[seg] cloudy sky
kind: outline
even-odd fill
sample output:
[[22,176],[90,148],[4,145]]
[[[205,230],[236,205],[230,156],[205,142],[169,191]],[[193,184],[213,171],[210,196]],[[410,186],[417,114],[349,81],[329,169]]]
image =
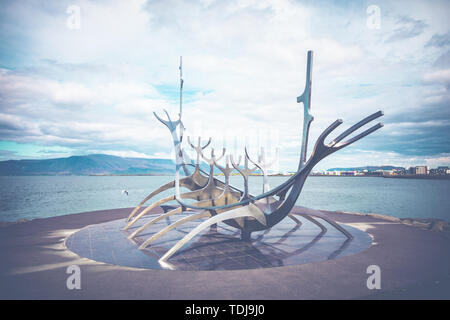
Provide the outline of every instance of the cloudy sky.
[[172,155],[169,131],[151,114],[166,109],[175,118],[178,111],[179,55],[183,56],[184,99],[183,118],[189,136],[213,137],[214,148],[225,146],[230,152],[240,154],[246,144],[253,154],[263,145],[270,158],[279,147],[279,160],[276,165],[281,170],[296,169],[300,145],[302,105],[295,102],[304,89],[307,50],[314,50],[312,110],[315,119],[311,126],[310,147],[321,131],[338,118],[345,120],[335,135],[358,120],[378,110],[383,110],[385,126],[374,134],[331,156],[317,166],[317,170],[343,166],[383,165],[450,165],[450,3],[446,1],[268,1],[264,0],[246,1],[119,1],[27,1],[1,1],[0,12],[0,160],[32,158],[47,158],[96,153],[138,157],[168,158]]

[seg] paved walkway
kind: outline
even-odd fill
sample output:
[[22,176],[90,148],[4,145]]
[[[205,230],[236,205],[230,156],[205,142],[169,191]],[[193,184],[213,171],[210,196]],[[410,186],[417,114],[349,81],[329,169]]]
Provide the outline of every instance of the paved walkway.
[[[369,249],[354,255],[316,263],[263,269],[228,271],[182,271],[148,270],[114,266],[96,262],[78,256],[65,248],[64,241],[67,236],[87,225],[99,223],[126,217],[130,213],[130,208],[76,214],[36,220],[0,228],[0,298],[7,299],[292,299],[404,298],[415,297],[419,293],[419,297],[449,298],[450,260],[450,239],[441,234],[406,225],[369,216],[334,213],[326,213],[327,217],[368,232],[375,241]],[[66,268],[74,263],[81,267],[81,290],[68,290],[66,286]],[[366,285],[368,275],[366,270],[369,265],[378,265],[381,269],[381,290],[369,290]],[[306,211],[310,209],[296,207],[295,210]]]

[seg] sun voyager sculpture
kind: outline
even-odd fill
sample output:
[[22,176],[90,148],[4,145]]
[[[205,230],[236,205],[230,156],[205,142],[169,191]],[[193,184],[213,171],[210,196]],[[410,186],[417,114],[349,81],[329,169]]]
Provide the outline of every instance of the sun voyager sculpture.
[[[268,230],[288,216],[299,223],[290,213],[298,199],[308,175],[317,163],[331,154],[357,141],[382,127],[383,123],[378,123],[347,140],[343,140],[361,127],[384,115],[381,110],[363,119],[340,134],[326,145],[325,140],[343,121],[338,119],[322,132],[315,143],[312,153],[307,160],[307,154],[309,129],[313,118],[310,112],[311,105],[312,65],[313,52],[308,50],[307,59],[306,82],[304,92],[297,99],[297,103],[302,103],[304,112],[301,150],[297,171],[285,181],[269,191],[267,187],[267,164],[262,151],[257,162],[251,159],[246,149],[243,163],[241,166],[241,157],[234,159],[232,155],[227,155],[224,147],[219,157],[212,148],[208,158],[204,152],[211,142],[211,137],[203,146],[200,137],[195,145],[187,136],[188,145],[196,152],[196,162],[191,161],[182,146],[184,127],[182,120],[182,92],[183,88],[182,69],[182,62],[180,57],[180,111],[177,120],[173,121],[164,109],[167,120],[154,113],[155,117],[170,130],[175,150],[176,164],[175,179],[150,193],[130,214],[126,220],[126,225],[123,230],[127,230],[154,208],[170,201],[177,201],[179,206],[155,217],[132,232],[128,238],[132,239],[157,222],[180,213],[191,213],[168,225],[144,241],[138,248],[144,249],[157,239],[177,227],[187,222],[199,220],[199,224],[168,250],[158,261],[163,266],[170,266],[168,259],[193,238],[206,228],[213,227],[222,222],[239,230],[243,240],[251,242],[251,232]],[[304,213],[300,215],[326,231],[326,227],[316,219],[323,219],[345,235],[348,239],[352,239],[352,235],[340,225],[323,215]],[[263,192],[258,195],[250,195],[248,185],[249,175],[258,170],[263,174]],[[242,190],[230,185],[229,178],[232,171],[236,171],[242,176],[244,189]],[[155,202],[143,209],[144,204],[157,195],[169,189],[174,189],[174,194]],[[223,173],[224,181],[218,179],[213,175],[216,167]],[[204,172],[200,167],[201,158],[209,165],[209,172]],[[218,161],[225,156],[225,166],[220,165]],[[189,192],[181,193],[179,188],[187,188]],[[250,162],[254,167],[250,168]]]

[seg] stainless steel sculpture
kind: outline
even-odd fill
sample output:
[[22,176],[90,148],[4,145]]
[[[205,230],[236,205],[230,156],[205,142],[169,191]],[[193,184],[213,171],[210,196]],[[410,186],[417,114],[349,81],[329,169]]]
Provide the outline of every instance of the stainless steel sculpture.
[[[337,120],[324,130],[317,140],[308,160],[307,153],[309,130],[313,118],[310,112],[311,103],[312,63],[313,53],[309,50],[307,58],[306,84],[303,94],[296,99],[298,103],[303,103],[304,113],[301,151],[297,172],[279,186],[269,190],[266,175],[266,163],[263,149],[257,162],[251,160],[245,148],[244,168],[239,166],[241,158],[236,163],[232,156],[226,156],[226,167],[219,165],[218,160],[226,155],[225,147],[221,156],[217,159],[212,148],[210,158],[204,157],[203,150],[210,144],[211,139],[202,147],[200,137],[195,147],[188,137],[188,142],[198,155],[195,165],[190,162],[182,146],[184,127],[181,120],[182,110],[182,94],[183,84],[181,59],[180,63],[180,110],[178,120],[173,122],[166,111],[167,120],[162,119],[155,112],[155,117],[170,130],[175,148],[176,162],[175,180],[163,185],[148,196],[133,210],[127,220],[128,224],[125,229],[129,228],[153,208],[166,202],[176,200],[180,206],[153,219],[134,231],[129,237],[131,239],[157,221],[182,212],[194,213],[169,225],[140,244],[140,249],[144,249],[154,241],[171,230],[189,221],[207,218],[180,240],[161,257],[159,262],[168,266],[167,260],[189,241],[204,229],[222,222],[240,230],[242,240],[251,240],[251,232],[268,230],[289,215],[301,192],[307,177],[316,164],[329,155],[357,141],[382,127],[382,123],[377,124],[350,139],[343,141],[347,136],[384,114],[379,111],[365,118],[342,133],[326,145],[325,140],[343,121]],[[255,197],[248,192],[248,177],[258,168],[264,176],[263,192]],[[316,219],[322,219],[344,234],[349,239],[353,238],[351,234],[338,224],[323,215],[300,214],[306,219],[317,225],[323,233],[327,231],[326,227]],[[158,201],[138,213],[143,204],[156,195],[171,188],[175,188],[175,194]],[[230,185],[229,176],[233,170],[239,171],[244,180],[244,190],[242,191]],[[224,182],[214,178],[214,166],[222,171],[225,178]],[[209,175],[200,169],[200,157],[210,165]],[[188,188],[190,192],[180,194],[180,187]],[[184,171],[186,177],[180,178],[180,169]],[[249,161],[256,166],[252,169],[248,168]],[[198,202],[188,203],[184,199],[192,199]],[[193,173],[189,173],[189,167],[194,167]],[[295,221],[301,225],[296,217],[290,216]]]

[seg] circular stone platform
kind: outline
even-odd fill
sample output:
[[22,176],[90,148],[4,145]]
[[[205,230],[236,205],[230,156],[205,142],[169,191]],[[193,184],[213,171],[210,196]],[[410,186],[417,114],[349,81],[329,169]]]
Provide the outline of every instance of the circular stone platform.
[[[154,242],[144,250],[137,249],[140,244],[166,226],[188,215],[179,214],[156,223],[132,240],[128,239],[129,235],[142,225],[160,215],[159,213],[145,216],[141,219],[127,231],[121,231],[126,224],[125,218],[88,226],[73,234],[67,238],[66,243],[67,248],[78,255],[96,261],[121,266],[152,269],[197,270],[233,270],[267,268],[303,264],[328,260],[351,255],[362,251],[370,247],[372,240],[368,233],[347,225],[341,225],[353,235],[354,239],[348,239],[336,229],[321,219],[317,218],[328,230],[324,232],[316,225],[295,213],[292,218],[288,217],[267,231],[253,232],[251,242],[240,240],[240,231],[221,222],[216,228],[207,229],[194,238],[172,257],[168,260],[169,264],[162,266],[158,263],[158,259],[178,241],[205,219],[190,222],[172,230]],[[162,212],[159,208],[154,212]]]
[[[326,260],[344,240],[340,234],[335,248],[327,247],[322,261],[269,268],[205,271],[160,270],[128,267],[95,261],[80,256],[67,248],[68,238],[84,228],[88,229],[95,225],[124,220],[134,208],[111,209],[59,216],[10,225],[0,229],[0,299],[190,299],[201,300],[222,299],[245,300],[302,299],[419,298],[450,299],[450,237],[445,233],[426,230],[422,227],[406,225],[397,219],[382,216],[319,211],[296,206],[292,212],[299,213],[321,214],[345,227],[349,226],[370,234],[372,245],[365,250],[344,256],[351,245],[333,259]],[[81,290],[68,290],[66,285],[69,275],[68,268],[74,265],[79,266],[81,274]],[[368,277],[367,268],[372,265],[380,266],[381,273],[381,289],[368,289],[367,284]],[[300,242],[309,225],[305,222],[299,229],[291,234],[298,234],[294,243],[295,250],[306,246],[306,242]],[[321,239],[305,249],[300,257],[309,254],[326,239],[325,235]],[[275,229],[265,235],[264,242],[272,245],[283,237],[270,238]],[[328,228],[327,236],[332,236],[333,228]],[[191,246],[199,241],[201,236],[193,239]],[[286,222],[292,229],[293,223],[288,218]],[[313,234],[320,233],[317,227]],[[94,245],[92,254],[97,253]],[[187,252],[190,247],[182,248]],[[175,254],[169,261],[176,258]]]

